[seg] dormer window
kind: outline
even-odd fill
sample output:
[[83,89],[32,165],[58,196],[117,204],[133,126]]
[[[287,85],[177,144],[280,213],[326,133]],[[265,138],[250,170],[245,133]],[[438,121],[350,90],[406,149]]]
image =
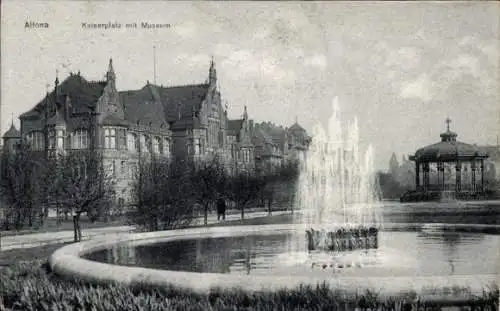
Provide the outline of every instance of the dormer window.
[[112,128],[106,128],[105,131],[105,136],[104,147],[107,149],[116,149],[116,130]]

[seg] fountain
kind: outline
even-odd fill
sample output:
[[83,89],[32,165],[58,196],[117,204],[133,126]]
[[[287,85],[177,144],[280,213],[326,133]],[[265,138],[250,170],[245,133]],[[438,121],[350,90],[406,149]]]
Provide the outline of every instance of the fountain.
[[[382,227],[382,205],[378,201],[373,162],[373,150],[371,146],[360,152],[358,125],[355,119],[345,127],[341,120],[338,99],[333,100],[333,112],[326,131],[320,125],[314,128],[314,135],[310,149],[301,164],[295,205],[300,209],[291,223],[281,224],[192,228],[114,236],[105,236],[66,246],[53,253],[50,259],[50,265],[55,274],[65,277],[77,277],[90,282],[117,282],[121,284],[146,284],[153,287],[168,287],[175,279],[175,286],[205,293],[215,287],[228,289],[238,287],[249,291],[276,290],[308,284],[325,283],[337,289],[357,293],[364,289],[375,290],[387,295],[413,291],[422,292],[427,288],[439,288],[443,286],[468,286],[475,292],[481,292],[486,284],[497,284],[498,261],[490,258],[497,258],[499,237],[485,235],[483,240],[471,239],[455,247],[453,258],[442,250],[440,239],[429,240],[429,234],[419,235],[408,228],[407,224],[394,222],[390,214],[383,214],[388,226]],[[391,210],[418,208],[413,206],[403,206],[399,203],[388,203]],[[481,229],[478,225],[466,225],[469,230]],[[452,228],[456,225],[440,224]],[[123,252],[113,250],[122,248]]]
[[340,110],[337,96],[332,103],[333,113],[329,120],[327,133],[320,125],[315,126],[313,133],[313,139],[307,155],[301,165],[297,200],[296,204],[303,209],[299,222],[306,225],[306,242],[308,251],[351,251],[359,249],[367,249],[378,248],[378,233],[380,222],[380,214],[376,209],[375,173],[373,169],[373,149],[370,145],[362,158],[359,149],[359,131],[356,117],[348,126],[346,134],[342,130],[342,121],[340,117]]

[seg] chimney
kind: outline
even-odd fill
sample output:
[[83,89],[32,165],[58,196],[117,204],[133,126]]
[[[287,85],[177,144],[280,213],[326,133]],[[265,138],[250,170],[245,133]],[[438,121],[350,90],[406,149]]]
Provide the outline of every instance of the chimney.
[[248,121],[249,123],[249,131],[252,135],[254,128],[254,122],[252,119]]

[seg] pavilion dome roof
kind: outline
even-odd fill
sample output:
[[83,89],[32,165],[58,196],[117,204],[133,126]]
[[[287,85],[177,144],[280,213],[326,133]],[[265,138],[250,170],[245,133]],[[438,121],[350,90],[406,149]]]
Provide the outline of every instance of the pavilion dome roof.
[[461,159],[482,158],[487,158],[489,155],[477,146],[457,141],[457,133],[453,132],[449,130],[449,124],[446,132],[440,134],[441,140],[440,142],[426,146],[417,150],[412,160],[421,161],[452,161]]
[[10,129],[3,135],[3,138],[20,138],[21,136],[21,134],[19,130],[18,131],[12,122]]

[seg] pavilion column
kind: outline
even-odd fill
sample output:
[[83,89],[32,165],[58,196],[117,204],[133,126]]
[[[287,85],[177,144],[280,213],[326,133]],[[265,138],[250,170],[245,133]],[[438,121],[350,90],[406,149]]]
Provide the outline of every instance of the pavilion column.
[[438,162],[438,175],[441,175],[440,186],[439,184],[441,192],[442,191],[446,190],[445,188],[444,171],[444,162]]
[[420,164],[417,160],[415,163],[416,178],[415,183],[416,181],[416,190],[418,191],[420,187]]
[[484,190],[484,159],[481,159],[481,191],[483,194]]
[[472,192],[475,193],[476,191],[476,162],[477,161],[473,160],[471,162],[471,170],[472,188]]
[[428,191],[429,187],[429,163],[427,162],[423,164],[424,174],[424,190],[427,191]]
[[461,164],[458,160],[456,163],[456,192],[459,193],[461,192]]

